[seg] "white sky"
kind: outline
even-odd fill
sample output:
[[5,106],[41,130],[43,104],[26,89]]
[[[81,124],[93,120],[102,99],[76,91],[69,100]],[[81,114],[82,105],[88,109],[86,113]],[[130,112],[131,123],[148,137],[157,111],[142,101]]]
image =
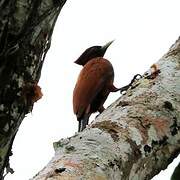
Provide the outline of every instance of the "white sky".
[[[14,142],[13,151],[14,155],[11,159],[11,165],[16,172],[12,175],[8,175],[6,180],[26,180],[32,177],[47,164],[54,154],[52,143],[66,137],[71,136],[77,131],[78,124],[72,110],[72,93],[79,72],[81,67],[73,63],[84,50],[89,47],[95,45],[102,45],[111,40],[115,39],[115,41],[107,51],[105,57],[111,61],[114,67],[115,75],[115,86],[120,87],[127,84],[136,73],[143,73],[164,54],[180,35],[180,9],[180,0],[85,0],[68,0],[61,12],[54,31],[51,47],[46,57],[39,84],[41,87],[44,95],[42,99],[35,104],[33,112],[27,115],[22,124]],[[154,180],[169,180],[171,174],[175,166],[172,166],[169,171],[164,172],[159,176],[154,178]],[[110,95],[105,104],[107,106],[119,97],[119,92]],[[180,161],[180,157],[176,160],[176,164]]]

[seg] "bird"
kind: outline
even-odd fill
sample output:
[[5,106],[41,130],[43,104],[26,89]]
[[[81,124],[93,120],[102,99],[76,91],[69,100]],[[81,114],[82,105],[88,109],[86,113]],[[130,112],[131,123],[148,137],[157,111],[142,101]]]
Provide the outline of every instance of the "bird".
[[76,64],[81,65],[83,66],[82,70],[81,70],[79,75],[75,86],[73,92],[73,110],[79,122],[78,132],[83,131],[86,127],[86,125],[88,125],[89,118],[91,114],[97,112],[102,113],[105,109],[103,105],[107,98],[110,92],[115,92],[120,90],[120,88],[116,88],[113,84],[114,78],[114,70],[112,65],[111,62],[103,57],[107,49],[113,42],[114,41],[109,42],[103,46],[93,46],[85,50],[82,54],[75,62]]

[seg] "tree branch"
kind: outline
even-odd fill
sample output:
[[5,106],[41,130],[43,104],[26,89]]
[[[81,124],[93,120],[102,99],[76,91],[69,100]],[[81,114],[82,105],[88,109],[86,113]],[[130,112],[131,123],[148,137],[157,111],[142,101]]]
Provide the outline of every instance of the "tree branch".
[[9,165],[9,156],[12,155],[11,150],[14,138],[22,121],[27,113],[28,113],[32,110],[34,102],[36,102],[42,95],[40,91],[40,87],[36,84],[39,80],[41,71],[45,56],[50,46],[51,38],[55,23],[62,7],[65,4],[66,0],[27,0],[18,0],[6,1],[2,0],[0,3],[0,76],[0,128],[0,179],[4,179],[4,169],[8,172],[13,172]]
[[172,161],[180,152],[180,39],[178,39],[174,45],[170,48],[169,52],[165,55],[144,74],[140,79],[133,83],[132,87],[121,97],[117,100],[92,122],[83,132],[75,134],[74,136],[66,139],[62,139],[58,142],[54,143],[55,155],[45,168],[36,175],[32,180],[75,179],[82,179],[105,180],[116,179],[121,180],[150,179],[168,166]]

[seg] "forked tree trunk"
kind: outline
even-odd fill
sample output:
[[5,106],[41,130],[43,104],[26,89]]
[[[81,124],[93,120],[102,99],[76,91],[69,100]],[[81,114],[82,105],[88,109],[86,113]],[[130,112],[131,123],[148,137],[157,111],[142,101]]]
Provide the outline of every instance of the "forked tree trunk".
[[174,45],[170,48],[169,52],[165,55],[144,74],[142,78],[133,83],[133,86],[121,97],[117,100],[92,122],[87,129],[80,133],[75,134],[74,136],[66,139],[62,139],[58,142],[54,143],[55,151],[55,155],[45,168],[36,175],[32,180],[64,180],[68,179],[76,180],[80,179],[85,180],[146,180],[150,179],[168,166],[172,161],[180,152],[180,39],[178,39]]
[[53,28],[60,11],[66,0],[1,0],[0,3],[0,83],[0,155],[0,180],[4,179],[4,170],[10,172],[14,171],[9,167],[9,156],[12,154],[11,151],[12,144],[19,127],[26,114],[32,110],[33,104],[36,101],[41,97],[41,92],[39,86],[37,85],[40,75],[41,70],[47,50],[49,50]]

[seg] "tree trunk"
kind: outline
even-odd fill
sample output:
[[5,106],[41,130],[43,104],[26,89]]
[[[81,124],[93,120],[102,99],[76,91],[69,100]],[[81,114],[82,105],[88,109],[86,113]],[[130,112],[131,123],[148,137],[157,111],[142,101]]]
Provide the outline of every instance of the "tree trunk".
[[74,136],[66,139],[62,139],[54,144],[55,151],[55,155],[45,168],[38,173],[33,179],[34,180],[74,179],[93,180],[146,180],[150,179],[168,166],[172,161],[180,152],[180,39],[178,39],[174,45],[170,48],[169,52],[165,55],[144,74],[140,79],[135,81],[132,86],[126,93],[117,100],[92,122],[83,132],[75,134]]
[[10,0],[1,0],[0,3],[0,83],[0,136],[0,180],[4,179],[4,170],[6,169],[7,173],[13,171],[9,166],[9,156],[12,155],[11,149],[13,142],[15,136],[22,121],[27,113],[31,111],[34,103],[36,101],[42,96],[40,88],[37,84],[40,77],[41,70],[45,56],[50,46],[52,32],[59,13],[66,0]]

